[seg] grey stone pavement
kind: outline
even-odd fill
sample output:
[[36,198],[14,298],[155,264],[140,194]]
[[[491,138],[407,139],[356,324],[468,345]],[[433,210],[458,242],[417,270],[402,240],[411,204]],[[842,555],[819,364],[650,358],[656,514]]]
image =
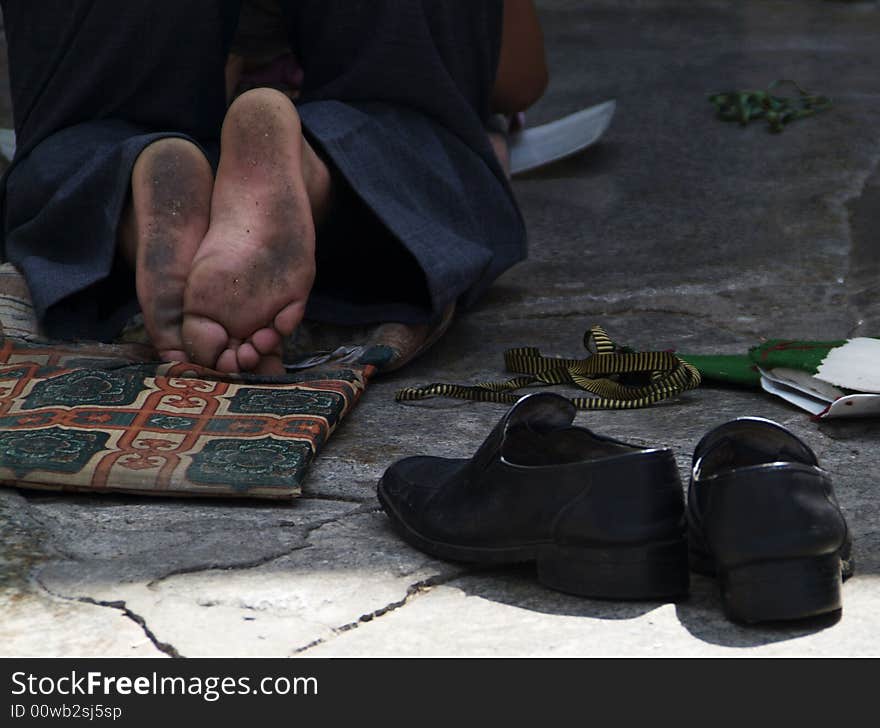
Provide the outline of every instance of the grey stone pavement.
[[[584,329],[599,322],[619,341],[640,349],[738,353],[768,337],[834,338],[880,334],[880,175],[880,43],[880,8],[876,2],[745,0],[545,0],[540,2],[553,76],[547,95],[528,116],[533,125],[610,98],[618,99],[618,113],[603,142],[582,155],[514,182],[531,233],[531,258],[502,277],[484,302],[461,319],[437,347],[399,374],[375,382],[321,455],[296,503],[276,504],[45,495],[0,489],[0,654],[55,656],[447,656],[859,656],[880,654],[880,422],[871,419],[816,423],[800,411],[757,391],[708,386],[646,411],[581,413],[578,422],[625,441],[674,447],[685,483],[692,448],[707,429],[740,414],[771,417],[806,439],[830,472],[855,538],[857,573],[845,586],[841,619],[768,628],[736,626],[724,618],[713,581],[694,576],[690,598],[678,603],[596,601],[559,594],[539,587],[530,568],[483,569],[431,559],[396,539],[375,498],[375,483],[388,464],[411,454],[468,456],[504,411],[504,406],[439,400],[403,405],[392,400],[397,387],[440,380],[466,382],[503,377],[501,353],[510,346],[536,345],[547,353],[577,356]],[[835,100],[835,109],[771,135],[760,123],[743,128],[716,120],[705,95],[714,91],[764,86],[776,78],[790,78]]]

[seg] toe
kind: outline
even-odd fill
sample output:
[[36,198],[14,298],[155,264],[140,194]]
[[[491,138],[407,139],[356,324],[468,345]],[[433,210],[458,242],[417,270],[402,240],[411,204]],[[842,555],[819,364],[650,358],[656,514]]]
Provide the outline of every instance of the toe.
[[273,328],[265,328],[259,330],[252,335],[250,342],[254,349],[261,354],[267,355],[277,350],[281,343],[281,336],[278,331]]
[[274,320],[274,328],[283,336],[290,336],[303,319],[305,308],[305,303],[300,301],[285,306],[276,316]]
[[231,374],[238,373],[240,370],[237,355],[237,349],[230,348],[223,351],[218,358],[214,368],[218,371]]
[[261,354],[250,342],[245,342],[236,350],[236,355],[238,366],[241,371],[251,371],[257,368],[261,359]]
[[[217,322],[205,317],[196,315],[185,315],[182,328],[184,344],[189,354],[190,360],[203,366],[217,368],[220,357],[230,348],[230,340],[225,328]],[[233,350],[233,360],[236,358]]]

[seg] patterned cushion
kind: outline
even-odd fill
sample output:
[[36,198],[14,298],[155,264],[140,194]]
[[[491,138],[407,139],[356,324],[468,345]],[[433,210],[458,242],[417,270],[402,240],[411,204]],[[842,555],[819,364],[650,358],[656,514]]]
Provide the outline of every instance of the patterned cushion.
[[156,494],[288,498],[298,495],[308,466],[346,414],[357,402],[374,367],[318,369],[274,378],[239,375],[231,376],[185,363],[140,363],[124,356],[124,348],[30,344],[7,337],[0,340],[0,483],[21,487],[62,490],[113,491]]
[[334,327],[305,322],[285,345],[284,359],[291,373],[279,378],[229,375],[188,364],[159,364],[138,316],[132,320],[116,344],[50,341],[40,329],[25,280],[9,263],[0,265],[0,484],[39,489],[240,497],[289,498],[299,494],[307,469],[340,422],[354,408],[371,376],[398,369],[432,346],[452,323],[454,305],[435,324],[416,326],[388,323],[365,327]]

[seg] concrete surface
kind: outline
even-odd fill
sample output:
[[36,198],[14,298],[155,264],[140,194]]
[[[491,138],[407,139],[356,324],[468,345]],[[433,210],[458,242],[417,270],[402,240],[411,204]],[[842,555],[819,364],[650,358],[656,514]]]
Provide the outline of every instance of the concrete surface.
[[[855,537],[857,575],[845,585],[842,618],[778,628],[744,628],[725,620],[713,582],[695,576],[690,599],[677,604],[604,602],[560,595],[538,586],[529,568],[485,570],[436,561],[397,540],[375,500],[374,484],[388,464],[408,454],[468,456],[505,409],[501,406],[440,400],[404,405],[392,401],[397,387],[440,380],[466,382],[503,376],[501,354],[507,347],[533,344],[552,354],[579,355],[582,332],[600,322],[615,339],[640,349],[741,353],[764,337],[838,338],[856,334],[880,335],[880,243],[876,231],[880,198],[880,79],[880,8],[876,2],[748,0],[545,0],[540,2],[551,62],[552,86],[528,119],[535,124],[609,98],[618,99],[618,114],[603,142],[583,155],[514,182],[531,234],[531,259],[503,276],[485,301],[461,320],[434,350],[400,374],[375,383],[318,460],[301,499],[288,505],[47,496],[0,489],[0,655],[675,655],[880,655],[880,524],[878,420],[814,423],[801,411],[755,391],[707,387],[646,411],[580,414],[579,422],[624,440],[675,447],[685,482],[691,450],[705,430],[739,414],[773,417],[806,439],[829,470]],[[744,128],[715,120],[707,93],[766,84],[777,78],[793,78],[812,91],[833,96],[835,109],[772,136],[761,123]]]

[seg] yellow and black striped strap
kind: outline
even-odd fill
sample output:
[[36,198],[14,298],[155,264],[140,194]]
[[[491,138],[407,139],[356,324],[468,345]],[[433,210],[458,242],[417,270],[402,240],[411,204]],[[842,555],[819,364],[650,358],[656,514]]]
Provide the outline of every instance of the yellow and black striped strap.
[[585,334],[584,343],[591,355],[584,359],[567,359],[542,356],[538,348],[528,347],[508,350],[505,354],[505,364],[508,371],[520,375],[504,382],[483,382],[470,386],[440,383],[401,389],[396,396],[396,401],[413,401],[438,396],[486,402],[513,404],[520,398],[514,392],[525,387],[568,384],[577,386],[595,396],[571,398],[572,403],[581,410],[632,409],[649,406],[700,386],[700,375],[696,368],[668,352],[636,352],[616,346],[601,327],[595,325]]

